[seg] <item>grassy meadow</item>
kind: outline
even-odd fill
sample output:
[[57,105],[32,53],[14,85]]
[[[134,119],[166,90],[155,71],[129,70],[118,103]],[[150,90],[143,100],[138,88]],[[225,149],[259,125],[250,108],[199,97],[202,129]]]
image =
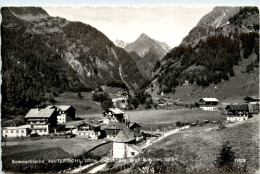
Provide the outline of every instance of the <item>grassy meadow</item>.
[[[22,140],[14,138],[16,139],[8,139],[5,147],[5,142],[2,142],[2,153],[3,169],[4,171],[23,172],[39,172],[60,171],[77,164],[71,164],[67,163],[63,164],[55,163],[53,164],[48,162],[49,159],[77,158],[93,148],[105,142],[105,140],[90,140],[82,138],[62,139],[47,139],[31,140],[28,138]],[[89,153],[94,154],[92,155],[100,156],[104,155],[109,152],[112,148],[112,143],[108,143],[100,146]],[[43,160],[46,162],[43,164],[12,164],[12,160]]]
[[[198,109],[183,109],[181,110],[141,110],[129,111],[125,111],[129,117],[131,122],[136,122],[142,125],[150,127],[150,125],[157,125],[160,127],[175,125],[177,121],[188,123],[196,122],[197,120],[200,121],[206,120],[215,121],[222,121],[226,119],[226,116],[222,114],[218,111],[206,111]],[[92,118],[102,118],[102,113],[97,113],[99,114],[87,114],[83,116],[79,116],[83,119]]]
[[253,118],[246,121],[240,124],[235,124],[222,130],[213,130],[208,127],[196,127],[182,131],[179,133],[170,136],[155,144],[147,150],[149,153],[153,153],[157,151],[167,157],[171,156],[176,158],[187,164],[187,170],[191,172],[213,172],[215,169],[214,163],[217,157],[224,142],[229,141],[233,151],[235,152],[236,159],[246,159],[247,170],[250,172],[254,172],[259,169],[259,115]]
[[87,151],[100,144],[105,142],[105,140],[90,140],[82,138],[76,138],[66,139],[59,138],[55,139],[49,139],[29,140],[30,139],[20,141],[19,139],[17,140],[13,140],[9,143],[7,139],[7,145],[5,148],[4,145],[6,143],[2,142],[3,151],[3,155],[6,151],[7,153],[8,154],[17,153],[19,152],[35,150],[39,149],[54,148],[59,147],[67,153],[70,154],[77,155],[75,156],[80,155],[83,151]]

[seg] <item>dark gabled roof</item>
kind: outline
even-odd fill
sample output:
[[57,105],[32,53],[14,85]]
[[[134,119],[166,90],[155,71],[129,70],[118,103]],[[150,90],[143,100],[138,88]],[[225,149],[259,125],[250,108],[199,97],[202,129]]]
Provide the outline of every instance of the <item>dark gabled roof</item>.
[[158,99],[158,101],[162,101],[166,102],[166,100],[161,98],[162,99]]
[[66,111],[71,108],[76,110],[73,106],[69,105],[57,105],[56,107],[59,109],[63,110],[61,111]]
[[130,129],[133,125],[137,124],[136,125],[140,127],[142,126],[135,122],[130,122],[129,125]]
[[127,128],[126,125],[126,123],[112,122],[110,122],[110,123],[104,126],[102,126],[102,128],[107,129],[120,129]]
[[249,101],[260,101],[260,98],[255,96],[248,96],[244,98],[244,100]]
[[248,111],[248,104],[232,104],[234,105],[230,104],[232,105],[227,105],[226,110],[241,111]]
[[115,136],[116,137],[112,140],[116,142],[122,142],[120,143],[126,142],[130,142],[134,140],[135,140],[134,133],[133,131],[128,128],[123,128],[123,129],[119,131],[119,133]]
[[62,111],[66,111],[71,108],[76,110],[73,106],[69,105],[50,105],[45,108],[47,109],[56,108],[62,110]]
[[55,109],[31,109],[27,114],[25,117],[26,118],[50,118],[55,111]]

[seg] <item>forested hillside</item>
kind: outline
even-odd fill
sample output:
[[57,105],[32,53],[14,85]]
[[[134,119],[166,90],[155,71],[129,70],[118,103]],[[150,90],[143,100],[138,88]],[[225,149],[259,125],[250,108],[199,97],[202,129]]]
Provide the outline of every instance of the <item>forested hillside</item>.
[[[228,26],[228,28],[236,28],[228,34],[223,31],[227,29],[224,26],[216,29],[215,33],[209,35],[205,38],[201,39],[195,46],[194,43],[183,43],[179,46],[171,50],[163,59],[161,66],[155,67],[155,71],[157,68],[158,74],[154,77],[159,85],[160,90],[166,93],[175,92],[175,87],[183,85],[191,85],[195,84],[199,86],[206,87],[213,83],[217,84],[223,81],[228,81],[230,77],[235,76],[233,68],[234,66],[239,64],[241,60],[246,59],[252,54],[257,54],[256,58],[247,68],[247,72],[254,70],[254,68],[258,67],[259,59],[259,28],[250,26],[259,26],[259,22],[255,20],[255,15],[259,15],[259,11],[256,12],[257,8],[249,8],[241,8],[239,12],[234,16],[233,16],[228,19],[232,26]],[[243,21],[253,19],[249,26]],[[191,31],[192,37],[196,35]],[[250,29],[245,30],[245,26]],[[228,23],[227,21],[222,23]],[[188,37],[184,38],[187,40]]]
[[143,78],[135,64],[125,50],[116,46],[102,33],[93,27],[84,23],[68,21],[62,18],[49,16],[42,8],[28,7],[4,7],[1,9],[2,19],[1,29],[2,43],[1,51],[2,57],[2,90],[2,116],[22,114],[26,113],[29,109],[46,101],[63,91],[88,91],[102,85],[110,84],[114,85],[125,86],[136,91],[143,82]]
[[51,49],[44,44],[44,38],[40,35],[34,35],[26,33],[20,36],[19,32],[8,30],[2,27],[2,84],[1,92],[2,94],[2,116],[9,114],[23,114],[30,108],[48,99],[43,97],[47,93],[54,95],[67,90],[72,91],[85,91],[90,89],[84,87],[77,76],[76,72],[69,66],[67,62],[63,61],[61,57]]

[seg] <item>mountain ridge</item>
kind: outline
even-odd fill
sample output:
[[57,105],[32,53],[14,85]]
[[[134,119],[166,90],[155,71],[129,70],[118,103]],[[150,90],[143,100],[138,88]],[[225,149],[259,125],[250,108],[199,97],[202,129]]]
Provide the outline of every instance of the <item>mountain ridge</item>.
[[[245,80],[245,84],[249,84],[250,74],[256,75],[259,74],[259,11],[257,7],[243,7],[231,8],[232,10],[228,7],[216,7],[209,13],[205,15],[183,40],[181,44],[170,51],[162,60],[161,65],[155,69],[156,73],[148,90],[159,92],[170,93],[174,96],[179,96],[174,92],[182,93],[182,87],[183,86],[196,86],[190,91],[185,91],[184,93],[197,93],[198,96],[201,91],[197,91],[195,87],[201,87],[206,90],[213,84],[217,85],[223,83],[231,84],[229,83],[229,79],[237,78],[236,76],[243,76],[240,72],[235,71],[234,68],[244,62],[246,62],[246,67],[242,70],[248,78],[242,78]],[[250,62],[243,60],[253,56],[250,60]],[[228,11],[229,11],[229,15],[222,13]],[[209,88],[213,94],[214,93],[214,89]],[[259,78],[255,78],[254,80],[259,82]],[[238,84],[243,90],[242,84]],[[246,90],[250,92],[250,88]],[[224,88],[220,90],[225,90]]]
[[[53,64],[61,64],[60,70],[69,69],[71,76],[64,75],[65,72],[59,73],[56,69],[50,70],[53,75],[53,82],[62,81],[69,86],[63,88],[58,86],[53,83],[55,90],[61,92],[65,90],[72,90],[68,78],[72,77],[77,83],[82,85],[89,89],[93,89],[99,86],[114,82],[119,83],[124,83],[133,90],[137,90],[141,85],[144,78],[139,71],[132,59],[124,49],[117,47],[101,32],[89,25],[79,22],[68,21],[62,18],[49,16],[42,8],[26,7],[4,7],[1,9],[2,17],[1,33],[3,38],[2,46],[3,62],[3,67],[8,66],[10,70],[6,69],[2,69],[3,81],[2,93],[7,93],[7,95],[3,96],[5,109],[10,111],[8,102],[17,108],[23,105],[19,101],[23,99],[19,99],[18,103],[12,101],[16,97],[7,91],[14,90],[19,92],[6,84],[12,78],[7,74],[11,72],[17,84],[19,80],[16,80],[16,71],[13,69],[18,66],[22,73],[25,66],[31,66],[31,62],[48,60],[46,69],[53,67]],[[21,79],[31,79],[36,88],[30,89],[33,93],[37,91],[41,97],[37,98],[32,98],[32,101],[25,107],[33,107],[41,101],[44,93],[49,92],[51,86],[46,84],[41,86],[39,80],[46,76],[45,74],[40,75],[42,66],[40,65],[31,70],[33,77],[26,73]],[[20,91],[26,91],[28,86],[27,84],[21,87]],[[13,65],[7,65],[7,60],[12,61]],[[29,98],[29,94],[26,93],[25,98]],[[15,39],[20,42],[12,43]],[[13,61],[15,56],[18,61]],[[27,57],[32,60],[27,62]],[[19,40],[20,36],[24,40]],[[24,42],[28,45],[23,46]],[[80,87],[77,90],[84,89]],[[27,50],[22,49],[24,46]],[[58,61],[63,63],[56,63]]]
[[152,77],[154,65],[164,57],[167,53],[170,49],[170,48],[166,43],[157,41],[158,40],[153,39],[143,32],[134,42],[130,43],[124,47],[124,48],[136,63],[140,71],[148,80]]
[[238,27],[237,25],[233,25],[229,20],[241,11],[241,8],[251,8],[249,7],[215,7],[212,11],[201,18],[201,19],[195,27],[191,29],[191,30],[187,36],[183,39],[180,45],[190,45],[195,46],[201,39],[205,39],[208,36],[214,35],[220,32],[225,35],[227,36],[232,32],[236,32],[236,30],[240,30],[237,32],[249,32],[254,31],[248,26],[250,26],[257,22],[258,18],[257,10],[254,9],[258,7],[251,7],[252,11],[256,11],[256,13],[253,12],[251,16],[246,19],[248,20],[243,20],[244,24],[243,22],[244,27]]

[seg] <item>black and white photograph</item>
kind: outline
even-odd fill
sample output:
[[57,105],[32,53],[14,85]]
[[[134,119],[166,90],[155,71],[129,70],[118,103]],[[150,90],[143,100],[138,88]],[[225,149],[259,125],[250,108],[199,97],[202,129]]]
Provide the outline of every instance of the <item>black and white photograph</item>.
[[50,6],[36,5],[16,6],[7,4],[1,7],[1,161],[1,173],[8,173],[190,173],[251,173],[256,174],[260,172],[259,165],[259,41],[259,4],[251,5],[181,5],[160,5],[158,0],[158,6],[143,4],[139,6],[131,5],[110,6],[106,5],[68,5]]

